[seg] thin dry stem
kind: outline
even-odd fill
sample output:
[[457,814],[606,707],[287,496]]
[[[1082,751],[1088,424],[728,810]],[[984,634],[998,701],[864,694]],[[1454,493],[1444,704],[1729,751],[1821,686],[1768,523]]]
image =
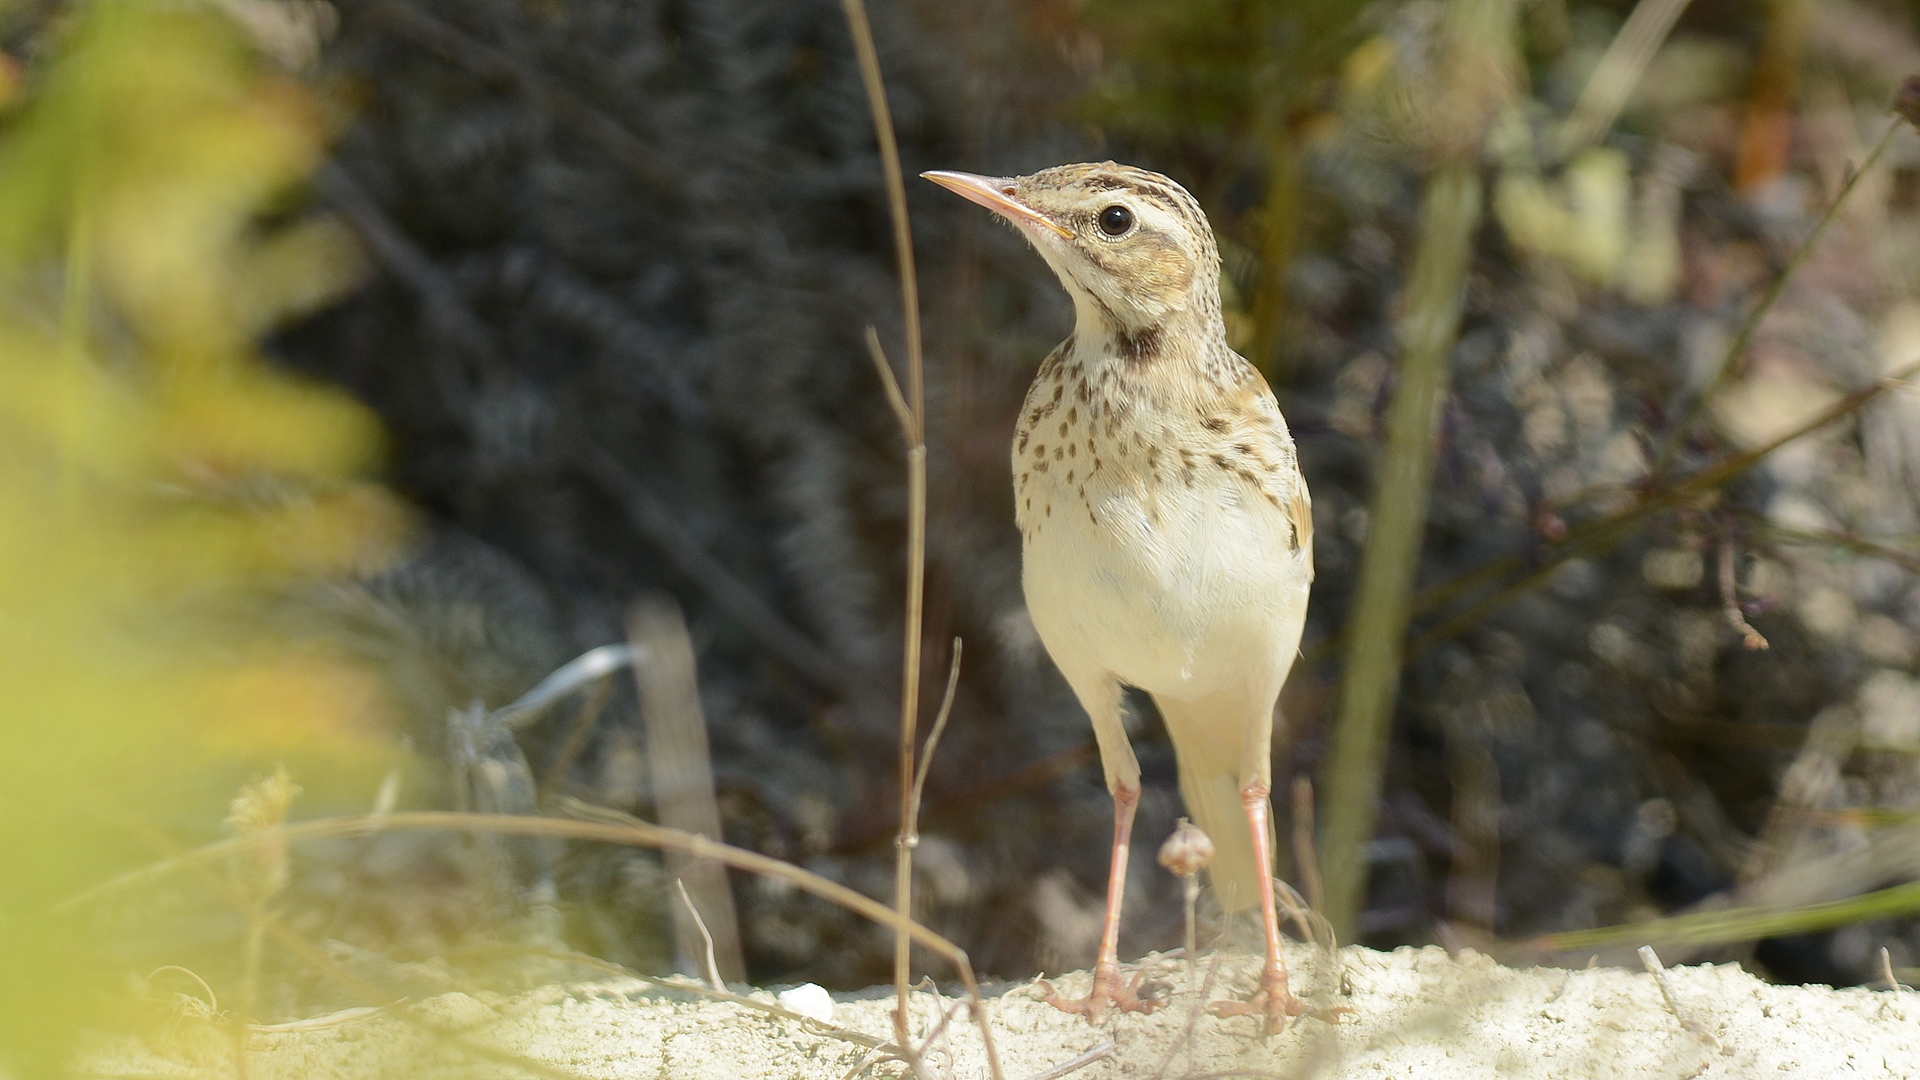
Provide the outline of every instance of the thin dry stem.
[[[896,860],[895,903],[898,916],[904,922],[912,920],[912,853],[915,839],[917,807],[913,797],[919,701],[925,569],[926,501],[925,393],[918,291],[902,169],[871,27],[863,0],[843,0],[843,7],[859,63],[880,150],[899,271],[908,378],[905,402],[912,421],[908,461],[909,488],[907,566],[898,779],[901,804]],[[906,1048],[911,945],[905,934],[897,934],[895,955],[896,1041]],[[988,1040],[986,1052],[997,1076],[999,1070],[993,1044]]]
[[918,812],[921,805],[933,755],[949,720],[956,693],[961,666],[963,646],[961,638],[955,637],[948,677],[942,701],[929,735],[921,752],[916,775],[913,783],[911,804],[914,813],[913,830],[909,838],[910,842],[917,843],[918,835],[917,828]]
[[[1164,1080],[1173,1060],[1183,1046],[1189,1049],[1188,1069],[1193,1068],[1192,1051],[1192,1040],[1199,1018],[1206,1010],[1206,1002],[1218,974],[1222,954],[1216,951],[1209,966],[1208,974],[1194,996],[1187,1023],[1180,1039],[1170,1046],[1152,1076],[1151,1080]],[[1195,961],[1190,952],[1188,960],[1190,964]]]
[[1668,972],[1651,946],[1643,946],[1637,951],[1643,966],[1655,979],[1664,1000],[1670,1010],[1684,1029],[1710,1043],[1717,1042],[1709,1031],[1681,1005],[1672,986]]
[[1276,877],[1273,881],[1276,901],[1293,923],[1303,941],[1311,943],[1318,940],[1298,892]]
[[1888,985],[1888,990],[1895,993],[1913,989],[1899,982],[1891,963],[1890,950],[1883,945],[1879,951],[1882,974]]
[[550,796],[559,790],[578,755],[584,749],[592,729],[610,696],[611,682],[603,676],[595,682],[587,698],[582,704],[565,742],[542,778],[541,791]]
[[876,330],[869,324],[865,334],[869,354],[881,379],[886,396],[905,437],[910,445],[917,444],[922,440],[915,417],[905,400],[889,359],[885,353]]
[[1671,465],[1684,439],[1701,412],[1730,375],[1751,344],[1760,323],[1817,245],[1863,176],[1875,166],[1905,124],[1903,119],[1895,118],[1869,152],[1859,168],[1852,170],[1821,218],[1794,252],[1768,289],[1743,321],[1735,337],[1722,355],[1714,372],[1702,389],[1689,400],[1681,415],[1663,439],[1650,474],[1657,481]]
[[1717,563],[1718,577],[1723,613],[1730,626],[1737,632],[1741,634],[1744,648],[1750,651],[1769,649],[1769,642],[1747,620],[1739,604],[1735,569],[1737,552],[1731,539],[1723,539],[1719,546]]
[[1117,1043],[1108,1041],[1068,1061],[1033,1076],[1028,1080],[1058,1080],[1094,1062],[1114,1056],[1117,1052]]
[[698,909],[687,892],[683,879],[676,878],[675,883],[678,894],[690,915],[705,945],[705,962],[707,979],[712,988],[718,991],[725,991],[726,985],[719,973],[715,954],[714,941]]
[[206,995],[207,1006],[209,1015],[216,1015],[220,1012],[217,996],[208,982],[197,973],[188,968],[178,965],[161,965],[148,974],[145,981],[149,983],[159,974],[170,971],[183,974],[199,985]]
[[[382,816],[362,815],[319,819],[261,830],[287,841],[362,836],[375,830],[430,829],[583,840],[673,850],[786,882],[874,922],[901,932],[953,965],[968,996],[972,1011],[988,1051],[988,1065],[994,1080],[1004,1080],[978,988],[978,981],[965,950],[930,929],[909,919],[902,919],[893,909],[847,887],[781,860],[566,798],[560,805],[589,820],[445,811],[399,811]],[[246,841],[230,837],[175,856],[105,883],[62,902],[62,910],[182,870],[193,870],[225,895],[233,888],[217,875],[204,872],[206,865],[239,851]],[[333,967],[333,961],[287,930],[293,940]],[[268,932],[279,942],[284,928],[269,915]]]

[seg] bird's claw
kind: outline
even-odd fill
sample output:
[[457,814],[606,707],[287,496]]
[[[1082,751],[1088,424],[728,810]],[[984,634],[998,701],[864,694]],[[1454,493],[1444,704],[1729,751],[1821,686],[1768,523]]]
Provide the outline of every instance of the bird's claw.
[[1263,978],[1261,987],[1246,1001],[1221,1000],[1210,1003],[1207,1008],[1209,1013],[1217,1017],[1229,1017],[1255,1015],[1263,1017],[1266,1034],[1284,1030],[1291,1018],[1312,1013],[1308,1005],[1291,994],[1285,972],[1268,971]]
[[1109,1005],[1122,1012],[1151,1013],[1162,1004],[1155,997],[1140,995],[1145,973],[1137,974],[1130,983],[1122,985],[1117,967],[1096,965],[1089,993],[1085,998],[1070,999],[1060,996],[1050,982],[1040,980],[1044,992],[1042,1000],[1062,1011],[1085,1015],[1090,1023],[1098,1024]]

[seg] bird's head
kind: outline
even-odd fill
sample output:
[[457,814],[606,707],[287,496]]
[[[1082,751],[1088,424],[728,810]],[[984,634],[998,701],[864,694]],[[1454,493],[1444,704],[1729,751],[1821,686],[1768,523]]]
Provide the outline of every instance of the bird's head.
[[1057,166],[1021,177],[995,177],[948,171],[928,171],[922,176],[996,212],[1021,231],[1046,259],[1074,299],[1083,327],[1089,317],[1100,319],[1114,339],[1124,344],[1158,336],[1166,325],[1177,320],[1203,331],[1215,329],[1220,322],[1218,280],[1220,260],[1211,230],[1195,199],[1180,185],[1162,174],[1111,162]]

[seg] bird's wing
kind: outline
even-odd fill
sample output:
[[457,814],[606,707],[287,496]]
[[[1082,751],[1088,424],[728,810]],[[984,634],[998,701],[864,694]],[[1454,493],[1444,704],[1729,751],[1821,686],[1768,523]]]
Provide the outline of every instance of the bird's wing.
[[1263,377],[1248,364],[1231,414],[1232,420],[1224,439],[1229,458],[1244,466],[1240,471],[1281,511],[1291,525],[1295,551],[1311,555],[1313,527],[1310,496],[1299,466],[1295,446],[1274,396]]

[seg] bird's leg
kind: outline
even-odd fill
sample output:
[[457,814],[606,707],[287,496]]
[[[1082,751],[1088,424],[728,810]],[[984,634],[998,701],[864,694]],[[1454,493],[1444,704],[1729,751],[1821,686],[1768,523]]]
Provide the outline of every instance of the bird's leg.
[[1268,784],[1256,779],[1240,792],[1253,836],[1255,864],[1261,887],[1261,912],[1265,937],[1266,957],[1259,988],[1247,1002],[1215,1002],[1209,1010],[1220,1016],[1264,1014],[1268,1031],[1284,1028],[1289,1017],[1303,1015],[1309,1008],[1291,994],[1281,945],[1273,883],[1269,839]]
[[1117,952],[1119,926],[1130,848],[1130,836],[1139,797],[1139,787],[1121,783],[1114,786],[1115,826],[1102,936],[1089,995],[1083,999],[1064,999],[1055,994],[1050,984],[1046,986],[1046,1001],[1064,1011],[1085,1014],[1090,1022],[1098,1023],[1109,1004],[1123,1012],[1152,1012],[1159,1002],[1138,997],[1139,979],[1130,984],[1122,984]]

